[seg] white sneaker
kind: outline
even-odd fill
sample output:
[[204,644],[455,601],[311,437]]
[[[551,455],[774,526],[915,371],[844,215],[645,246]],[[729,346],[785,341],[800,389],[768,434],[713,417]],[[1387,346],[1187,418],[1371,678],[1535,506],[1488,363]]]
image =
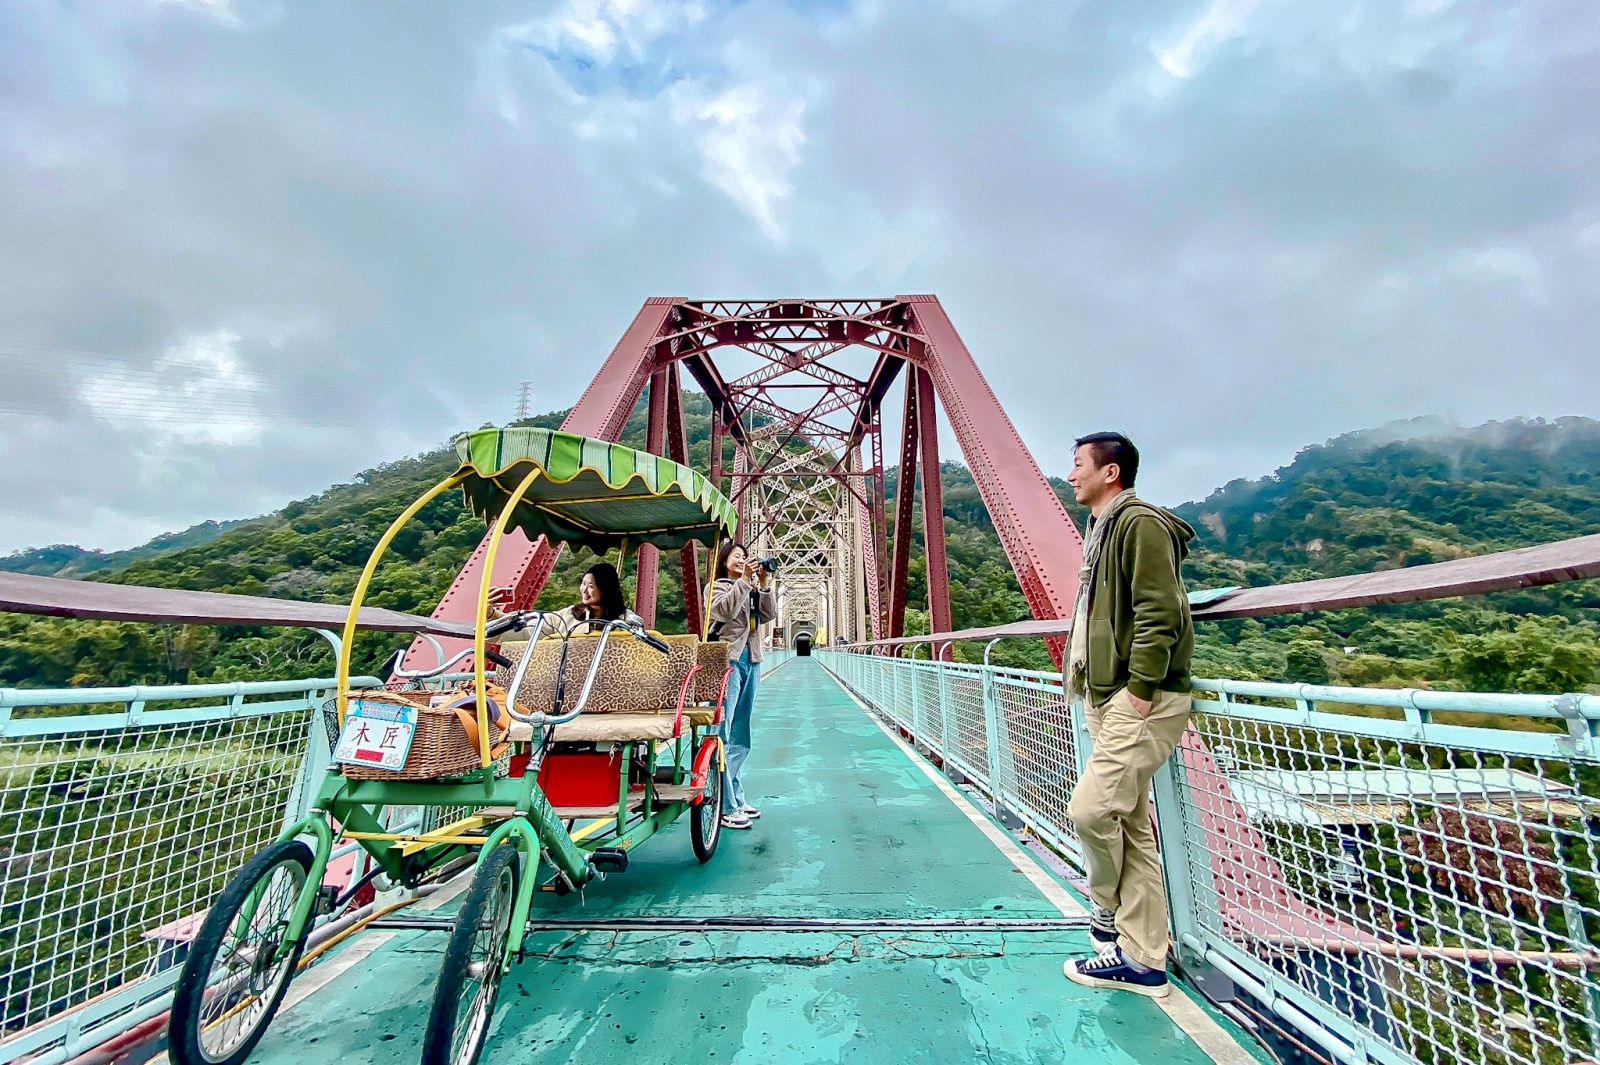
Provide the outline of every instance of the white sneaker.
[[759,809],[747,803],[740,809],[744,816],[752,820],[759,819],[761,814]]
[[721,820],[722,827],[737,830],[747,830],[752,828],[752,821],[740,811],[723,814]]

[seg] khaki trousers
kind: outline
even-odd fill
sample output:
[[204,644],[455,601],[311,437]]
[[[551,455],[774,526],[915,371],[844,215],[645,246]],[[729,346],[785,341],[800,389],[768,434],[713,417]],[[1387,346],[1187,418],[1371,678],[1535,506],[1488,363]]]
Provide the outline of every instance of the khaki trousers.
[[1124,688],[1098,707],[1089,707],[1086,720],[1094,747],[1067,809],[1084,847],[1091,898],[1098,905],[1115,910],[1119,945],[1128,956],[1145,966],[1164,969],[1169,943],[1169,916],[1148,798],[1152,777],[1173,752],[1187,726],[1193,702],[1187,693],[1157,692],[1148,717],[1140,717]]

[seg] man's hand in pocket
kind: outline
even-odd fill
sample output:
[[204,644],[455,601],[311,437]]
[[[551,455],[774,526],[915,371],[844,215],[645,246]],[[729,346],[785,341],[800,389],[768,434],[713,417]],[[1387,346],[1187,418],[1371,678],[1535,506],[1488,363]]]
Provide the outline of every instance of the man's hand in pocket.
[[1130,704],[1141,718],[1146,718],[1150,715],[1153,704],[1152,700],[1148,700],[1137,697],[1131,691],[1127,691],[1127,697]]

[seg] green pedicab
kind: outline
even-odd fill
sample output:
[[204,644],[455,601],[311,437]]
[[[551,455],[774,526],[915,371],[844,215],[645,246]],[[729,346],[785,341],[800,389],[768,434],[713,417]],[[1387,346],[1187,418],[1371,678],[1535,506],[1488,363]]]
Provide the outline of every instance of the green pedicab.
[[[716,735],[728,673],[726,645],[648,632],[635,623],[608,622],[596,633],[563,633],[540,611],[521,611],[487,622],[494,560],[507,529],[604,552],[646,544],[668,550],[733,534],[733,507],[704,477],[686,466],[625,447],[556,431],[516,428],[465,433],[456,440],[461,466],[406,509],[379,539],[358,582],[344,632],[333,717],[332,765],[308,815],[244,865],[210,907],[182,968],[172,1008],[169,1052],[175,1065],[239,1065],[259,1041],[286,992],[318,910],[327,904],[319,886],[336,843],[355,841],[390,881],[413,887],[476,863],[452,926],[423,1041],[423,1065],[471,1065],[482,1051],[502,976],[520,955],[533,893],[547,869],[544,887],[564,894],[627,866],[628,850],[688,813],[693,853],[704,863],[715,853],[720,827],[721,751]],[[472,646],[426,670],[393,669],[394,680],[382,692],[350,690],[350,650],[360,607],[379,561],[396,535],[430,500],[459,485],[470,508],[490,524]],[[469,810],[449,824],[418,831],[391,831],[382,820],[385,807]],[[470,656],[471,674],[450,672]]]

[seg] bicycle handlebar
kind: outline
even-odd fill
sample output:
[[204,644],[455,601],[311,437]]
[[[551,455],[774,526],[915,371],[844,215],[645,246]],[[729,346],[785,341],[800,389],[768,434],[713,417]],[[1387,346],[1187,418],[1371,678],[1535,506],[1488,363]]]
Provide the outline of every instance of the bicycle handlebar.
[[[386,664],[391,667],[390,672],[393,677],[408,681],[436,678],[449,672],[451,667],[472,656],[472,650],[469,646],[432,668],[412,670],[402,669],[400,663],[404,661],[404,651],[396,651]],[[485,630],[486,639],[496,637],[510,631],[522,631],[531,623],[541,623],[545,613],[541,611],[518,611],[488,623]],[[486,649],[485,659],[502,668],[511,668],[516,665],[512,660],[492,649]],[[437,640],[427,637],[436,649],[442,650]]]
[[[433,669],[405,670],[397,662],[392,672],[394,677],[405,680],[412,680],[433,678],[450,671],[451,667],[473,654],[470,647],[460,651],[449,659]],[[396,652],[403,658],[404,653]]]

